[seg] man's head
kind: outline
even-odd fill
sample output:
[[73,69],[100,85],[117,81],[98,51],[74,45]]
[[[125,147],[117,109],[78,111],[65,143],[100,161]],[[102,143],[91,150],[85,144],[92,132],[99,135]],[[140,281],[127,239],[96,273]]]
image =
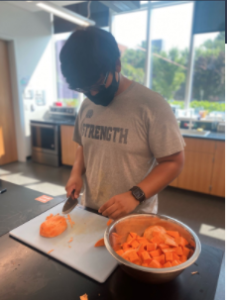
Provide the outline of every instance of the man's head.
[[70,88],[74,90],[78,88],[85,89],[94,85],[104,84],[106,75],[110,72],[106,79],[106,87],[111,84],[113,75],[115,71],[120,72],[120,53],[115,39],[112,34],[96,27],[87,27],[74,31],[68,39],[62,49],[60,54],[61,68],[62,72],[68,83]]

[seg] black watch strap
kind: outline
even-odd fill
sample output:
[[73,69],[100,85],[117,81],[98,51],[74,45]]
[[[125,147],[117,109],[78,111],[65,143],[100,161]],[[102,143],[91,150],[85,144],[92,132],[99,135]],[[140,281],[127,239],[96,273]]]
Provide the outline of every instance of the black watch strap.
[[144,201],[145,201],[146,197],[145,194],[142,189],[137,186],[133,186],[130,190],[135,199],[141,203]]

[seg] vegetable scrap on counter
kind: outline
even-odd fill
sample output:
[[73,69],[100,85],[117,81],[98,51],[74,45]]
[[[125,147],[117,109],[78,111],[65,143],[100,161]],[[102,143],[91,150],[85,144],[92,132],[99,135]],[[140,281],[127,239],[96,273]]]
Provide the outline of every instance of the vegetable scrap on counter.
[[49,254],[55,250],[53,249],[52,249],[47,252]]
[[71,248],[71,245],[68,245],[69,248]]
[[88,300],[88,296],[89,295],[85,294],[81,296],[80,295],[80,300]]
[[105,238],[102,238],[96,242],[95,247],[100,247],[105,246],[104,239]]
[[108,226],[114,221],[111,219],[109,219],[107,223],[107,227]]
[[71,243],[73,241],[73,237],[72,236],[68,242],[69,243]]
[[129,233],[125,242],[120,242],[123,240],[121,236],[116,233],[112,233],[113,248],[119,256],[130,262],[141,266],[153,268],[166,268],[176,266],[181,264],[185,262],[192,255],[193,251],[190,247],[188,241],[184,237],[180,236],[179,232],[175,231],[167,231],[164,227],[155,225],[147,228],[144,232],[143,236],[138,235],[134,232],[129,232]]
[[71,226],[72,229],[75,223],[74,220],[73,222],[69,214],[67,216],[67,220],[68,220]]
[[46,221],[43,222],[40,226],[40,235],[44,237],[50,238],[55,237],[59,235],[64,232],[67,228],[67,224],[66,219],[62,216],[50,214],[50,215],[46,217]]

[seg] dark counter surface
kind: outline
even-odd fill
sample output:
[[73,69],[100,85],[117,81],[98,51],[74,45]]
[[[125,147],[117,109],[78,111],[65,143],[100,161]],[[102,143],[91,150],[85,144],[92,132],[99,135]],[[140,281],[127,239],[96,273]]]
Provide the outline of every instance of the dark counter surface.
[[70,119],[66,119],[62,120],[64,119],[54,120],[45,120],[41,118],[37,119],[33,119],[29,121],[32,123],[41,123],[46,124],[61,125],[65,125],[74,126],[75,122],[75,119],[74,118]]
[[[103,284],[98,283],[79,272],[48,256],[12,238],[7,233],[0,238],[0,276],[1,280],[0,289],[0,300],[53,300],[51,299],[60,300],[79,300],[79,297],[87,292],[89,300],[97,299],[114,300],[154,299],[183,300],[214,300],[223,255],[223,251],[206,245],[202,245],[202,251],[197,261],[174,280],[168,283],[156,285],[142,283],[133,279],[126,274],[118,267]],[[26,197],[35,205],[36,201],[30,198],[35,196],[33,192],[24,187],[10,187],[9,182],[8,189],[14,191],[17,196],[12,197],[8,191],[4,194],[0,195],[0,201],[3,201],[2,196],[7,194],[8,199],[4,198],[4,202],[10,200],[12,205],[17,202],[20,203],[19,199]],[[34,213],[28,218],[30,219],[50,208],[47,204],[40,203],[43,207],[42,211],[38,210],[31,206],[28,208]],[[26,216],[28,212],[23,208],[20,212],[20,222],[15,226],[19,226],[29,220]],[[10,219],[11,209],[5,210],[5,217]],[[190,273],[195,271],[199,271],[194,276]]]
[[183,135],[183,137],[188,138],[206,139],[211,140],[225,141],[225,133],[215,132],[211,132],[206,136],[199,136],[193,135],[195,136],[191,135],[190,136],[186,135]]

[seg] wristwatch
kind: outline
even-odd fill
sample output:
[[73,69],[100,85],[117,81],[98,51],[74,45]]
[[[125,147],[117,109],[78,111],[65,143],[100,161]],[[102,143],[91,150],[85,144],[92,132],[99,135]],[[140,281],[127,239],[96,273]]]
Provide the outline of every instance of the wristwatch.
[[146,197],[144,191],[143,193],[142,189],[137,186],[133,186],[130,190],[132,193],[132,194],[136,200],[140,202],[140,204],[145,201]]

